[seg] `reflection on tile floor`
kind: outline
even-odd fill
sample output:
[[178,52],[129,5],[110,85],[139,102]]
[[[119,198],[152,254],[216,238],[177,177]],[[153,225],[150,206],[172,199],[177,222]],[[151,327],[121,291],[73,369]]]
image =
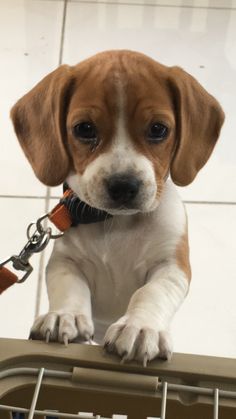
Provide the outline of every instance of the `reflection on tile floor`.
[[[234,239],[235,234],[236,192],[236,143],[234,139],[236,128],[236,80],[236,0],[159,0],[79,1],[69,1],[65,10],[62,0],[13,0],[0,3],[0,90],[2,99],[0,103],[0,132],[1,142],[0,165],[0,211],[1,259],[20,249],[25,239],[25,227],[45,211],[46,188],[36,179],[23,154],[14,135],[9,116],[9,110],[16,100],[44,76],[58,66],[61,47],[63,52],[62,61],[71,65],[92,54],[105,49],[125,48],[141,51],[168,65],[179,65],[191,73],[213,94],[219,99],[226,113],[226,122],[212,158],[193,184],[186,188],[179,188],[181,196],[187,201],[210,201],[208,205],[187,205],[188,210],[193,278],[190,293],[174,322],[175,347],[177,351],[236,357],[235,302],[236,280],[234,263],[236,247]],[[25,285],[13,287],[1,297],[0,318],[8,320],[0,323],[0,336],[25,338],[34,317],[37,300],[39,312],[47,311],[47,298],[44,284],[38,296],[39,256],[34,256],[35,272]],[[61,196],[61,187],[51,189],[52,196]],[[1,198],[4,195],[17,195],[19,199]],[[211,202],[231,202],[233,205],[217,205]],[[24,199],[23,196],[42,197],[43,199]],[[63,17],[65,17],[65,30],[63,34]],[[51,251],[47,249],[46,260]],[[56,202],[51,200],[52,207]]]

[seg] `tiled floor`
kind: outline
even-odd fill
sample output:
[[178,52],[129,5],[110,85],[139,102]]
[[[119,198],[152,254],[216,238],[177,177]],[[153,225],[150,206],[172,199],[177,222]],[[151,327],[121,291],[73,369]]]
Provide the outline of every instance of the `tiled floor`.
[[[123,48],[141,51],[168,65],[180,65],[195,76],[207,89],[219,99],[225,109],[227,118],[219,143],[211,160],[191,186],[180,190],[183,199],[189,202],[187,208],[189,216],[191,256],[193,271],[193,280],[190,293],[174,322],[175,351],[236,357],[236,311],[235,307],[236,285],[235,261],[236,247],[235,241],[236,225],[236,143],[235,139],[236,125],[236,1],[224,0],[130,0],[72,1],[22,0],[0,1],[0,134],[1,142],[0,167],[0,259],[19,251],[24,244],[26,225],[44,212],[48,202],[51,208],[56,200],[46,200],[47,189],[37,181],[22,152],[14,135],[9,116],[9,111],[14,102],[46,74],[58,66],[59,62],[73,64],[92,54],[105,49]],[[1,296],[0,309],[0,336],[26,338],[36,312],[47,310],[47,301],[45,287],[41,277],[45,267],[38,255],[32,261],[36,270],[24,286],[17,285]],[[55,188],[50,191],[52,197],[61,195],[61,188]]]

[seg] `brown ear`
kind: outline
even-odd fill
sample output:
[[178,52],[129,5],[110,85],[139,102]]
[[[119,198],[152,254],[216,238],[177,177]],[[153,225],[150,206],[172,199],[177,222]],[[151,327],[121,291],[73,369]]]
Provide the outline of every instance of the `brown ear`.
[[171,166],[171,176],[175,184],[182,186],[190,184],[194,179],[200,169],[204,166],[211,154],[219,136],[221,127],[224,121],[224,113],[221,107],[215,98],[208,93],[193,77],[180,68],[173,66],[170,70],[170,82],[174,94],[176,121],[177,144],[175,154]]
[[72,82],[71,67],[64,65],[48,75],[29,92],[18,101],[11,110],[11,116],[16,134],[21,145],[36,175],[40,181],[47,185],[52,186],[58,185],[64,181],[69,171],[69,158],[65,148],[66,128],[66,110],[70,88]]

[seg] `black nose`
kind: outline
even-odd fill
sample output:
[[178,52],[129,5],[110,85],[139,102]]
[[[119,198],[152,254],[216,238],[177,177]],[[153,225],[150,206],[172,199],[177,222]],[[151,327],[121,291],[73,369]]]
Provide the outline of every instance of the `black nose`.
[[135,198],[139,191],[140,183],[142,182],[133,175],[117,174],[109,178],[107,182],[107,187],[110,198],[116,203],[120,205],[123,204],[127,203],[131,201]]

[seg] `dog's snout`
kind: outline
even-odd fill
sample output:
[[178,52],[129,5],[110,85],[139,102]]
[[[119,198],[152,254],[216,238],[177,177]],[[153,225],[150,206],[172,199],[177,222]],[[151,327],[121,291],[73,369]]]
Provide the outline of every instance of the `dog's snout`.
[[141,181],[134,176],[133,175],[117,174],[118,175],[114,175],[108,179],[107,183],[107,187],[108,193],[111,199],[117,204],[121,205],[127,203],[128,203],[134,199],[137,195],[140,187]]

